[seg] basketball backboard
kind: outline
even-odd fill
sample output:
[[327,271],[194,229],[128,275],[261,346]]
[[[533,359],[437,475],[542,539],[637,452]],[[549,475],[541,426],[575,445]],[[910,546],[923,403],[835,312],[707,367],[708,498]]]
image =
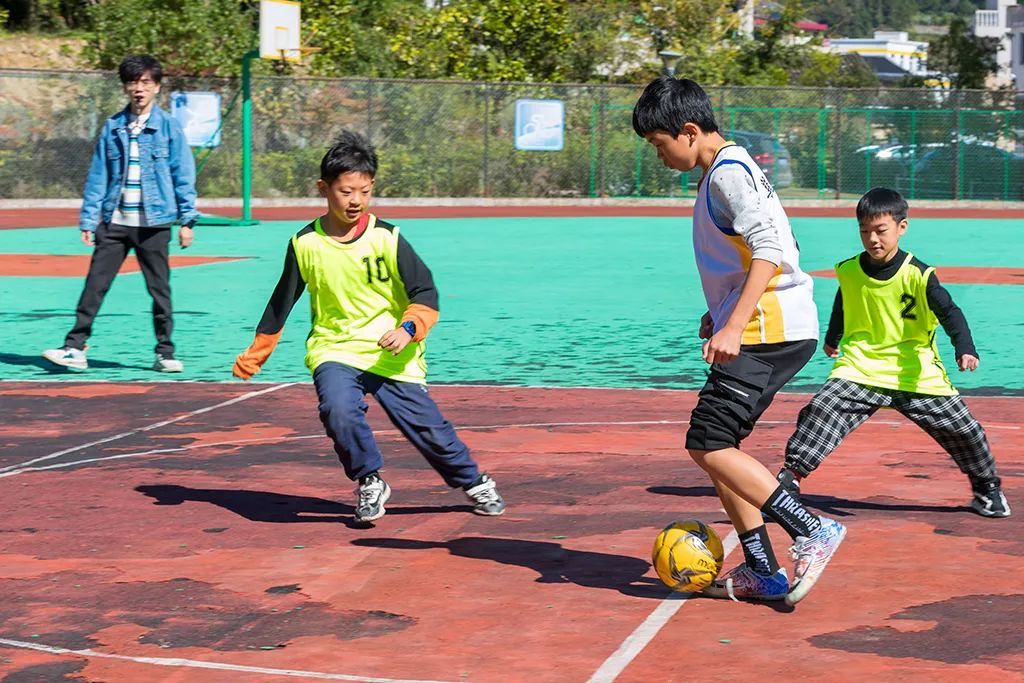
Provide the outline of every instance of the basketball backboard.
[[277,60],[299,61],[301,57],[300,44],[300,3],[289,0],[260,0],[260,57],[264,59]]

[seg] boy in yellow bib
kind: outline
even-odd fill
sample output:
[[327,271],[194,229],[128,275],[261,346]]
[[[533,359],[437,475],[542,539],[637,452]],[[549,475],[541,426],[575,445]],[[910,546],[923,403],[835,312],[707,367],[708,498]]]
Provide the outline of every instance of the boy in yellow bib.
[[367,421],[365,395],[372,394],[395,425],[452,488],[462,488],[478,515],[500,516],[506,507],[492,478],[480,472],[469,451],[427,392],[424,339],[438,318],[438,294],[429,269],[400,234],[400,229],[367,212],[377,169],[377,154],[363,137],[346,131],[323,158],[318,189],[329,211],[299,231],[289,241],[282,274],[258,326],[253,344],[235,360],[233,375],[247,380],[257,373],[273,351],[289,313],[305,288],[310,292],[311,322],[306,358],[318,394],[320,417],[349,479],[358,482],[355,521],[367,523],[382,517],[392,490],[379,474],[384,462]]
[[922,428],[942,446],[971,481],[973,491],[972,510],[985,517],[1009,517],[1010,511],[984,430],[971,413],[948,378],[935,345],[935,332],[940,323],[952,339],[959,369],[974,371],[980,364],[965,317],[935,276],[935,270],[899,248],[899,239],[907,229],[908,204],[897,191],[876,187],[863,196],[856,209],[864,252],[835,266],[839,285],[824,346],[824,353],[837,360],[827,382],[801,411],[795,432],[787,444],[785,465],[778,478],[793,494],[799,491],[799,480],[814,471],[848,434],[881,408],[893,408]]

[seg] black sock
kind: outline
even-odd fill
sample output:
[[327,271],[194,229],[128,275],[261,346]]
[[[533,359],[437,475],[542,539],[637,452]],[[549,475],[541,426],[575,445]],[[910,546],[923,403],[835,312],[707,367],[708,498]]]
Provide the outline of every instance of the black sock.
[[770,517],[787,531],[794,538],[801,536],[808,537],[821,526],[819,517],[809,512],[781,484],[769,497],[760,510]]
[[380,479],[379,471],[375,471],[363,476],[359,478],[359,485],[365,485],[369,481],[376,479]]
[[769,576],[774,574],[780,569],[772,548],[765,524],[757,528],[739,534],[739,539],[743,549],[746,563],[748,567],[758,574]]

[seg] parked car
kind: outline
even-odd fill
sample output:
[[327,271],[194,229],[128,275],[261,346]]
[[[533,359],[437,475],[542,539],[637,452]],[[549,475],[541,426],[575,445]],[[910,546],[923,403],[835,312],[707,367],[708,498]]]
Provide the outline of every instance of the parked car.
[[741,130],[721,131],[724,137],[735,142],[746,149],[775,188],[785,188],[791,186],[793,181],[793,175],[790,151],[771,135],[759,132]]
[[[957,195],[955,171],[958,146],[950,143],[928,143],[913,145],[896,144],[863,146],[844,158],[841,183],[845,192],[859,193],[876,186],[887,186],[917,199],[954,199]],[[958,147],[962,153],[961,176],[961,199],[1016,200],[1024,199],[1024,156],[998,148],[992,143],[965,140]]]
[[[945,144],[935,147],[919,157],[914,167],[914,195],[918,198],[956,198],[956,164],[958,151],[962,155],[960,169],[960,198],[986,200],[1021,200],[1024,196],[1024,155],[1007,151],[990,144],[974,142],[957,145]],[[907,190],[910,186],[910,179],[909,174],[900,180]]]

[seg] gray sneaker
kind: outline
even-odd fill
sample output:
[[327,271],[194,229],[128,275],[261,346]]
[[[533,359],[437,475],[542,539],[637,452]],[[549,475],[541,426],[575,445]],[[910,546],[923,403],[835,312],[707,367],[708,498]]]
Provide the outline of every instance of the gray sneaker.
[[470,488],[464,489],[466,495],[474,505],[473,512],[480,515],[489,516],[497,516],[503,514],[506,506],[502,498],[496,489],[496,483],[486,474],[482,474]]
[[72,371],[83,371],[87,369],[88,365],[86,355],[83,350],[75,349],[67,347],[56,349],[50,349],[46,350],[42,353],[43,358],[54,364],[65,368]]
[[370,474],[356,488],[357,500],[355,515],[355,521],[361,523],[371,522],[385,516],[386,510],[384,506],[391,494],[391,487],[377,474]]

